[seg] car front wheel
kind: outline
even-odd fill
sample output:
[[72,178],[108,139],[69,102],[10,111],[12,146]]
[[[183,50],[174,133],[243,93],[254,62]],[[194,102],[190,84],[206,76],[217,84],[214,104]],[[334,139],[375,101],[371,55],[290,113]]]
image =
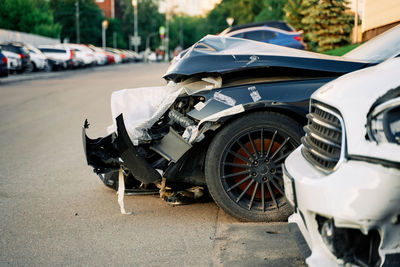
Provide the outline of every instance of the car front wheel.
[[230,215],[242,221],[285,221],[292,211],[285,200],[282,173],[282,164],[288,155],[299,145],[303,132],[301,124],[289,117],[275,112],[255,112],[241,117],[226,126],[215,136],[210,145],[206,156],[205,171],[207,186],[217,205]]

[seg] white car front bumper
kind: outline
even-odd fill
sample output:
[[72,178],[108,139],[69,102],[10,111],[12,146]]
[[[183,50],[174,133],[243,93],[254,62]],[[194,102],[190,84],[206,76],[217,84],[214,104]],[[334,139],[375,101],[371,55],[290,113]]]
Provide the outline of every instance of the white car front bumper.
[[[286,197],[295,206],[296,211],[289,219],[289,223],[296,223],[312,252],[305,262],[311,266],[338,266],[350,261],[347,254],[343,256],[337,247],[347,246],[347,249],[357,249],[350,246],[358,239],[364,240],[375,239],[376,245],[381,261],[378,265],[386,264],[391,262],[400,263],[400,171],[395,168],[387,168],[380,165],[361,161],[343,161],[335,172],[327,173],[318,170],[305,159],[298,148],[285,160],[284,176]],[[337,238],[330,242],[336,251],[332,252],[324,242],[322,235],[324,222],[332,222],[333,230],[345,237],[351,232],[349,241],[344,238]]]

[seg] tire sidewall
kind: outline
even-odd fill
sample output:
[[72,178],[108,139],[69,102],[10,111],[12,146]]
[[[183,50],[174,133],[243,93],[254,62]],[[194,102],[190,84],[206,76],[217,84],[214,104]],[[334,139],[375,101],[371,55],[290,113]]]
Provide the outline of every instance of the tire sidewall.
[[302,129],[301,125],[289,117],[275,112],[255,112],[243,116],[228,124],[224,128],[219,131],[211,142],[206,157],[205,170],[206,182],[209,190],[215,201],[224,211],[242,221],[286,221],[288,216],[292,213],[292,209],[288,205],[286,201],[280,208],[264,212],[254,211],[250,211],[240,206],[233,201],[224,189],[220,176],[221,170],[221,162],[223,159],[224,152],[238,136],[240,136],[252,129],[260,128],[277,130],[285,136],[292,137],[299,146],[302,133]]

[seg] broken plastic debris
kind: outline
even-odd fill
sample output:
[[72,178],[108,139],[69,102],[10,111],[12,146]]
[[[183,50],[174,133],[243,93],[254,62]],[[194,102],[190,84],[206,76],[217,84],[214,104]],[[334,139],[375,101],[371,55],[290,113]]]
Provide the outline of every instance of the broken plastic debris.
[[195,142],[199,142],[197,141],[205,137],[202,137],[202,132],[200,129],[205,122],[214,122],[223,117],[240,113],[245,111],[245,110],[242,104],[221,111],[213,114],[201,120],[198,124],[196,128],[192,133],[190,138],[188,142],[191,144]]
[[201,80],[212,84],[214,85],[214,88],[220,88],[222,85],[222,78],[220,77],[204,77],[206,78],[202,78]]
[[190,138],[195,130],[196,130],[196,126],[191,126],[187,127],[182,135],[182,136],[185,140],[189,142]]
[[214,93],[213,98],[214,99],[219,102],[223,103],[230,106],[235,106],[236,102],[236,100],[229,96],[222,94],[221,91],[218,91]]
[[199,77],[195,77],[189,78],[186,80],[178,84],[180,86],[184,87],[184,90],[187,95],[192,95],[198,92],[203,91],[208,91],[213,89],[220,88],[222,85],[222,78],[218,76],[219,77],[207,77],[199,79]]
[[198,111],[199,111],[203,109],[205,107],[205,103],[200,101],[201,102],[199,102],[193,107]]
[[204,191],[203,193],[204,188],[199,186],[195,186],[195,187],[190,188],[183,190],[185,191],[170,192],[166,192],[164,195],[164,199],[167,203],[168,204],[173,206],[190,204],[195,202],[199,200],[203,195],[204,197]]
[[257,89],[256,90],[256,86],[250,86],[252,87],[248,87],[248,89],[250,93],[250,95],[254,102],[256,102],[260,100],[261,98],[261,97]]
[[124,199],[125,189],[124,176],[122,166],[119,171],[119,181],[117,194],[118,196],[118,201],[120,208],[121,214],[129,215],[133,213],[131,212],[126,212],[125,208],[124,207]]

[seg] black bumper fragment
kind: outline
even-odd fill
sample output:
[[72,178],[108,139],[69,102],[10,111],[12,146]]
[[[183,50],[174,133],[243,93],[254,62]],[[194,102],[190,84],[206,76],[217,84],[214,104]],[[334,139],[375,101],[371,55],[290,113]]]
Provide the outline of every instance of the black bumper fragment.
[[104,174],[117,171],[122,164],[134,177],[134,178],[146,184],[160,180],[161,176],[146,160],[139,156],[127,133],[122,114],[116,118],[117,126],[117,134],[113,133],[103,138],[91,139],[86,135],[86,130],[89,125],[86,120],[82,129],[83,147],[87,162],[87,164],[93,167],[95,172],[102,178],[102,174]]
[[117,126],[118,140],[117,144],[121,159],[123,160],[123,164],[129,169],[131,173],[136,179],[145,183],[146,184],[154,182],[159,180],[162,178],[158,172],[144,159],[139,156],[127,133],[123,120],[123,115],[121,114],[116,118]]

